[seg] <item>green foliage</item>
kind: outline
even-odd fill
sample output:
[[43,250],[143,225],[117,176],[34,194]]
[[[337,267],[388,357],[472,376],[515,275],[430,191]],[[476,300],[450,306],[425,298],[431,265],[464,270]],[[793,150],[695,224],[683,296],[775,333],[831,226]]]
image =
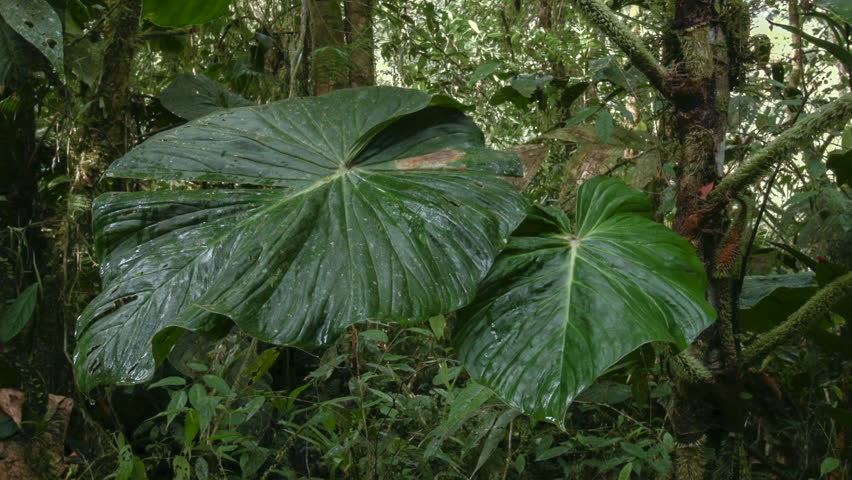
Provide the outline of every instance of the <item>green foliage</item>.
[[404,89],[366,88],[335,92],[329,95],[211,114],[158,136],[114,162],[106,174],[116,177],[225,181],[284,187],[276,190],[245,189],[107,194],[95,203],[96,247],[101,253],[105,291],[84,311],[79,320],[76,364],[78,381],[84,390],[106,383],[136,383],[151,376],[156,357],[172,348],[175,328],[209,332],[220,329],[226,317],[254,336],[273,343],[304,346],[321,345],[336,337],[347,325],[367,318],[392,320],[423,319],[452,311],[468,303],[505,238],[524,216],[524,201],[495,175],[518,175],[520,166],[515,154],[485,150],[480,131],[446,99]]
[[143,0],[143,17],[158,25],[168,27],[179,27],[204,23],[225,15],[228,11],[231,0],[185,0],[178,2],[167,0]]
[[648,219],[649,205],[647,198],[617,180],[598,177],[583,183],[578,193],[574,227],[563,213],[550,209],[536,209],[517,230],[482,285],[474,303],[460,312],[459,353],[468,371],[512,405],[533,416],[561,423],[568,407],[577,394],[614,363],[646,342],[668,341],[683,349],[714,320],[715,314],[703,298],[707,280],[691,245],[674,232]]
[[31,320],[36,308],[38,298],[39,284],[37,283],[30,286],[21,293],[11,304],[6,306],[0,318],[0,344],[8,342],[14,338]]
[[172,113],[187,120],[193,120],[217,111],[252,105],[254,104],[239,95],[230,92],[222,85],[203,75],[180,74],[160,93],[159,98],[162,105]]

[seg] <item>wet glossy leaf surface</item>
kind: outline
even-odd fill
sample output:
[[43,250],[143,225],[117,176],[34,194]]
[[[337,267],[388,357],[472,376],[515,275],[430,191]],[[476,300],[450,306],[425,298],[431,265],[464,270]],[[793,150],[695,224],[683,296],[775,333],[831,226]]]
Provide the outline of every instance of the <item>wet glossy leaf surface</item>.
[[572,227],[563,212],[537,207],[517,230],[482,285],[474,303],[461,311],[457,341],[463,362],[473,377],[496,392],[503,400],[529,414],[561,422],[572,399],[608,367],[644,343],[662,340],[683,348],[714,320],[714,312],[704,299],[706,278],[692,246],[683,238],[648,218],[650,205],[646,197],[617,180],[599,177],[586,181],[578,191],[577,222]]
[[433,97],[416,91],[391,88],[366,88],[212,114],[154,137],[113,164],[107,173],[112,176],[254,183],[287,188],[172,191],[107,194],[96,200],[93,213],[97,250],[101,256],[104,290],[85,310],[78,321],[77,375],[83,389],[100,384],[141,382],[150,376],[157,362],[175,342],[173,327],[211,332],[233,320],[244,332],[271,343],[304,346],[322,345],[354,322],[370,319],[392,320],[421,319],[455,310],[469,302],[506,238],[523,217],[526,203],[499,175],[520,174],[520,164],[515,154],[485,150],[480,130],[457,109],[432,106]]
[[159,95],[160,100],[164,107],[177,116],[188,120],[192,120],[217,111],[240,107],[254,105],[250,101],[239,95],[228,91],[223,85],[203,75],[180,74]]

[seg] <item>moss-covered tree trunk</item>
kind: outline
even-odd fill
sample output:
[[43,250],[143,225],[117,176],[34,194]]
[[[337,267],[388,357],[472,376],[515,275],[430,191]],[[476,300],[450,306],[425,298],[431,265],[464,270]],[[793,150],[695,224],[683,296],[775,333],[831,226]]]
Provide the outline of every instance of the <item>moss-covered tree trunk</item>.
[[669,411],[677,447],[675,452],[673,477],[677,479],[731,479],[748,477],[748,468],[741,435],[745,409],[739,403],[739,361],[734,326],[735,301],[734,292],[743,224],[735,221],[729,226],[724,209],[708,207],[707,194],[720,180],[724,170],[727,112],[732,84],[737,81],[737,69],[731,67],[741,63],[739,46],[748,34],[748,13],[741,1],[709,2],[698,0],[675,0],[670,11],[669,79],[671,112],[666,127],[668,153],[677,163],[676,212],[673,229],[693,242],[710,280],[708,295],[718,314],[717,322],[694,345],[692,351],[704,365],[713,365],[711,382],[699,381],[687,372],[676,376],[673,400]]
[[105,35],[109,41],[104,56],[104,70],[82,122],[81,143],[78,149],[80,160],[75,186],[77,188],[91,187],[111,161],[117,158],[132,147],[130,140],[130,91],[133,69],[133,60],[137,45],[142,5],[142,0],[111,0],[110,7],[111,17],[106,21]]
[[373,24],[373,0],[346,0],[345,5],[347,42],[350,50],[349,56],[350,58],[349,87],[355,87],[375,85],[375,70]]
[[305,0],[310,2],[310,34],[311,44],[310,67],[314,95],[321,95],[336,89],[347,87],[349,80],[348,63],[342,52],[345,46],[344,37],[343,17],[340,0]]

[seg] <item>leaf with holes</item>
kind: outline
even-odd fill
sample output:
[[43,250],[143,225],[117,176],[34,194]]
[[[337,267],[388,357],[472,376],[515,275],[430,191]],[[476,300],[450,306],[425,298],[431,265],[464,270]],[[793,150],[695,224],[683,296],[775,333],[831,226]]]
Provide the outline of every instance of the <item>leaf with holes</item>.
[[46,0],[0,0],[0,15],[12,29],[41,52],[55,68],[57,73],[60,77],[64,77],[63,42],[63,26],[58,14]]
[[650,220],[650,203],[646,197],[615,179],[598,176],[582,184],[578,193],[574,228],[562,212],[538,206],[513,235],[480,288],[476,300],[459,313],[460,324],[456,339],[462,360],[473,377],[496,392],[506,402],[527,413],[561,423],[571,401],[609,367],[642,344],[653,341],[671,342],[682,349],[714,320],[714,312],[703,298],[707,282],[702,266],[689,242],[664,226]]
[[233,321],[248,334],[271,343],[307,347],[326,343],[350,324],[367,319],[386,320],[426,319],[467,305],[506,238],[525,215],[525,200],[498,176],[522,174],[517,154],[485,149],[481,132],[449,99],[399,88],[369,87],[214,113],[153,137],[111,165],[108,176],[237,183],[273,187],[104,194],[96,200],[93,212],[97,251],[102,259],[103,292],[85,309],[78,322],[75,364],[82,389],[101,384],[141,382],[150,377],[157,360],[167,353],[182,330],[215,331]]

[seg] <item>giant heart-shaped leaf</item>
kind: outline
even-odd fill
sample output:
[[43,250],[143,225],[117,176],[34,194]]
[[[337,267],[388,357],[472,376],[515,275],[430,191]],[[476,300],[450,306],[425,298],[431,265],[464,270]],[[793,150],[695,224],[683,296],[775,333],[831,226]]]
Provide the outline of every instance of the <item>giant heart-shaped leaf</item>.
[[249,183],[280,188],[107,193],[94,206],[96,249],[101,256],[104,290],[82,313],[77,327],[78,343],[75,362],[82,389],[99,384],[140,382],[151,376],[157,358],[173,344],[175,328],[210,331],[230,319],[247,333],[271,343],[304,346],[323,344],[351,323],[367,319],[396,320],[427,317],[457,309],[469,302],[505,240],[525,215],[525,201],[499,175],[520,175],[521,167],[516,154],[485,149],[481,131],[447,99],[407,89],[371,87],[335,92],[327,95],[214,113],[154,137],[115,162],[107,172],[110,176]]
[[515,233],[483,283],[474,303],[461,311],[457,339],[462,360],[473,377],[490,388],[510,404],[531,415],[561,422],[572,399],[608,367],[644,343],[660,340],[684,347],[714,320],[714,312],[704,299],[706,277],[690,243],[667,228],[648,219],[651,208],[647,197],[616,180],[598,176],[584,183],[578,191],[575,226],[571,229],[567,216],[553,209],[537,207]]

